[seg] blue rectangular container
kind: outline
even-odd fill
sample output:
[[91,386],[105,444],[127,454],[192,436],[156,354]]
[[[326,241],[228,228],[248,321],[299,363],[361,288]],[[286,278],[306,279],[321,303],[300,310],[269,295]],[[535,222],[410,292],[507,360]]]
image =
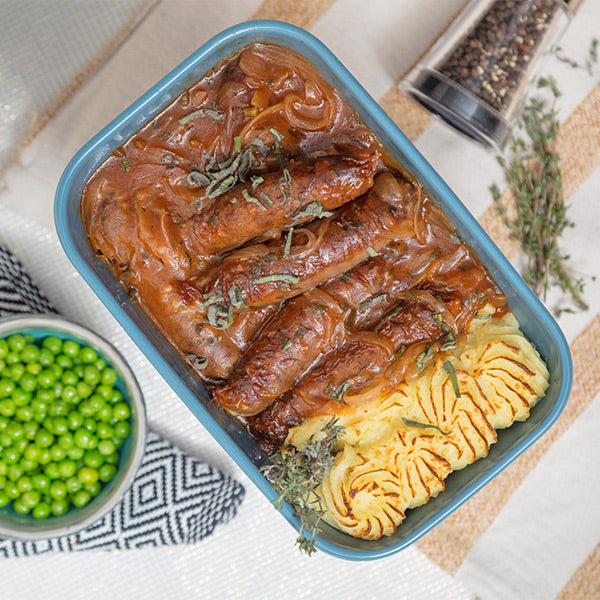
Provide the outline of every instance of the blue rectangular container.
[[[68,257],[79,272],[177,394],[232,458],[268,498],[274,500],[275,494],[259,469],[266,460],[253,440],[236,421],[213,403],[200,382],[134,302],[130,301],[123,289],[105,265],[95,257],[80,219],[80,199],[86,181],[111,153],[185,90],[223,59],[240,48],[255,42],[266,42],[288,47],[313,63],[369,126],[388,150],[439,204],[486,266],[509,299],[509,306],[527,336],[537,348],[549,367],[551,378],[546,397],[534,408],[529,419],[501,432],[487,457],[460,471],[452,473],[446,480],[446,490],[423,506],[410,511],[395,535],[374,541],[356,539],[327,525],[315,544],[318,549],[338,557],[357,560],[373,559],[388,555],[407,547],[445,518],[520,455],[552,425],[563,410],[569,395],[572,378],[572,365],[568,345],[556,322],[460,201],[387,115],[333,54],[320,41],[302,29],[277,21],[255,21],[240,24],[224,31],[205,44],[100,132],[74,156],[60,179],[55,198],[55,219],[59,238]],[[281,509],[284,516],[298,531],[301,523],[288,504]]]

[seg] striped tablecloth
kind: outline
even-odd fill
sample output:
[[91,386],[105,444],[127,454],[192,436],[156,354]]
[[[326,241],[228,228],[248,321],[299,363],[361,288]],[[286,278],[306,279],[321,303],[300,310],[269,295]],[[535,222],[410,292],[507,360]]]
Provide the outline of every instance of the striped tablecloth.
[[[242,593],[249,597],[273,597],[276,593],[294,597],[405,598],[600,598],[600,312],[600,201],[600,64],[591,75],[553,57],[546,66],[564,94],[559,103],[561,125],[558,143],[569,215],[576,225],[564,234],[563,249],[577,273],[585,278],[588,312],[562,315],[559,322],[570,344],[574,362],[574,385],[566,410],[552,429],[483,490],[410,549],[392,557],[367,564],[346,563],[318,555],[306,560],[293,549],[293,531],[277,515],[158,378],[150,380],[150,422],[185,448],[192,449],[245,481],[250,493],[237,519],[212,538],[192,549],[168,549],[159,555],[144,551],[136,556],[45,557],[36,563],[12,561],[6,583],[14,598],[22,590],[59,597],[61,585],[57,569],[72,577],[71,592],[86,582],[93,597],[132,597],[132,589],[149,597],[229,597]],[[26,265],[42,279],[53,271],[71,273],[52,233],[52,199],[57,180],[72,154],[98,130],[207,39],[231,24],[255,18],[273,18],[293,23],[311,31],[335,52],[445,179],[514,264],[520,265],[520,252],[491,203],[490,184],[504,182],[502,171],[492,154],[433,119],[398,90],[399,81],[464,4],[459,0],[165,0],[158,2],[119,48],[70,98],[22,154],[18,163],[6,173],[0,199],[0,238],[16,244]],[[586,61],[592,39],[600,34],[600,0],[584,0],[562,41],[563,54],[581,62]],[[72,293],[86,301],[69,304],[79,318],[91,320],[101,328],[116,327],[74,273]],[[59,307],[69,301],[50,282],[49,294]],[[48,585],[35,584],[28,575],[34,569]],[[554,292],[546,301],[551,308],[559,301]],[[502,201],[510,206],[511,198],[505,190]]]

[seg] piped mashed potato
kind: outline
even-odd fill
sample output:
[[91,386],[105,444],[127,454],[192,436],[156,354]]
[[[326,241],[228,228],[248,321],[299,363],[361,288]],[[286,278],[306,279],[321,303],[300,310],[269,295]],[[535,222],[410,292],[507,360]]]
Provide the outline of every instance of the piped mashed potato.
[[[472,321],[471,326],[452,350],[444,352],[428,365],[416,379],[402,385],[392,393],[339,415],[337,424],[343,427],[338,455],[334,466],[318,491],[325,512],[324,519],[334,526],[358,538],[374,539],[393,534],[405,517],[406,510],[422,505],[445,489],[444,479],[454,470],[461,469],[488,454],[491,445],[498,440],[496,431],[528,418],[531,409],[544,394],[549,384],[549,374],[546,366],[536,350],[520,331],[518,322],[510,313],[499,319],[482,313]],[[308,420],[290,431],[287,442],[301,449],[311,436],[315,439],[332,415],[322,415]]]

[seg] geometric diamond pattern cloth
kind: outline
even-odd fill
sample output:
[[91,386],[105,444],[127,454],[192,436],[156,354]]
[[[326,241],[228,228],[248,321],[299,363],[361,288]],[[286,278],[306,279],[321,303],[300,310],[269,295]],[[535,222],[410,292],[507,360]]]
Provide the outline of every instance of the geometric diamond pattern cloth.
[[[235,515],[245,493],[243,486],[231,477],[174,447],[154,432],[149,432],[143,459],[133,484],[116,507],[101,519],[79,533],[35,542],[23,542],[0,539],[0,557],[19,557],[58,551],[77,551],[93,549],[125,549],[197,542],[211,534],[217,525],[226,523]],[[35,285],[13,254],[0,246],[0,315],[31,312],[55,312],[51,305]]]

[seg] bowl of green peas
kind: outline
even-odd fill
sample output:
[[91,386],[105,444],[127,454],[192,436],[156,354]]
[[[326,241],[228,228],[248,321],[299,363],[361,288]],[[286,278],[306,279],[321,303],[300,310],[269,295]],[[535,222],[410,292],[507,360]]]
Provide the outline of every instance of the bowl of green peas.
[[132,483],[143,456],[147,429],[144,401],[135,376],[119,352],[108,342],[86,328],[54,315],[24,315],[0,319],[0,536],[24,541],[45,539],[74,533],[89,526],[115,507]]

